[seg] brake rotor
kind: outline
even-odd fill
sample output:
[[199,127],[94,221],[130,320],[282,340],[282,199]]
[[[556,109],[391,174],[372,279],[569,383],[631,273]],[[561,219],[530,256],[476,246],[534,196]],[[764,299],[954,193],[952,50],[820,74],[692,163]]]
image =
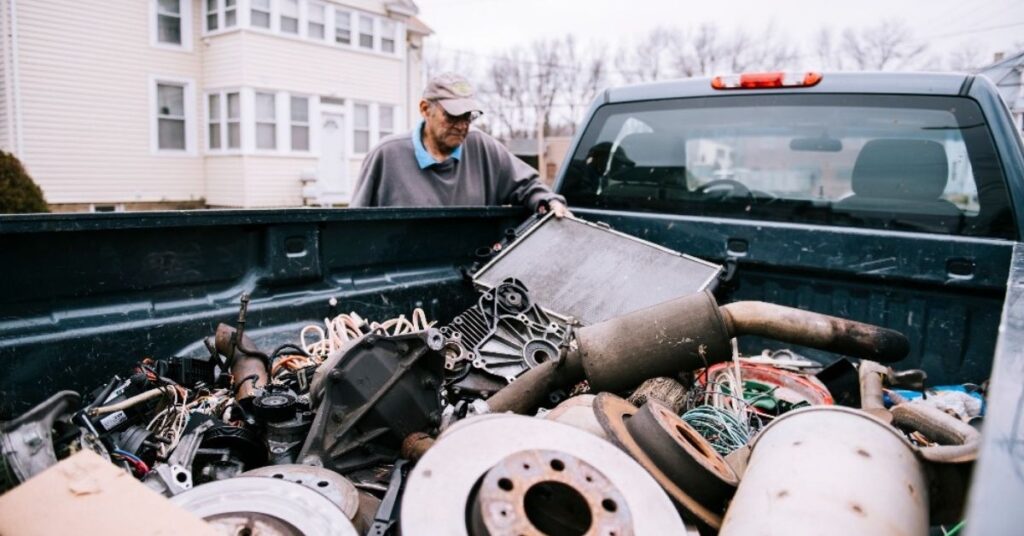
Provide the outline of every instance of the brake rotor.
[[226,534],[258,534],[262,536],[357,536],[357,532],[343,511],[325,496],[303,485],[279,479],[258,477],[238,477],[197,486],[170,499],[174,503],[215,526]]
[[426,453],[410,474],[403,497],[401,511],[401,529],[404,536],[452,536],[473,534],[467,522],[473,509],[472,497],[476,487],[493,468],[510,456],[529,450],[555,451],[569,455],[600,471],[611,485],[621,493],[622,501],[615,504],[631,513],[632,531],[636,534],[684,534],[686,530],[671,501],[647,472],[621,450],[587,432],[556,422],[510,414],[493,414],[465,419],[448,429]]
[[471,531],[474,535],[523,534],[575,534],[593,536],[633,536],[633,521],[624,496],[601,472],[589,464],[565,452],[546,450],[527,450],[508,456],[486,473],[472,502]]
[[706,507],[682,489],[667,475],[663,472],[632,436],[626,424],[638,412],[637,408],[624,399],[609,393],[599,393],[596,398],[594,404],[595,413],[610,441],[619,446],[646,470],[682,510],[684,517],[698,524],[701,528],[716,531],[722,526],[722,516]]
[[647,402],[625,424],[631,436],[659,469],[680,488],[702,505],[716,513],[724,515],[727,504],[736,491],[739,481],[736,473],[704,437],[663,404],[653,400]]
[[262,467],[248,471],[239,476],[252,477],[266,477],[278,479],[302,485],[324,496],[341,509],[349,520],[354,520],[359,508],[359,493],[355,486],[346,478],[335,472],[320,467],[298,464],[285,464]]

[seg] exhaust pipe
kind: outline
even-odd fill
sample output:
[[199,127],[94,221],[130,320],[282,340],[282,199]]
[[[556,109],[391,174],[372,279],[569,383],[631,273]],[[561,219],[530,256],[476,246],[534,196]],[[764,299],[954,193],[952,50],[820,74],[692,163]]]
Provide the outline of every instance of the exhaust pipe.
[[595,391],[620,391],[635,387],[649,378],[674,375],[682,371],[691,371],[731,359],[731,338],[747,335],[759,335],[787,342],[884,362],[899,361],[909,352],[909,342],[898,332],[876,326],[830,316],[762,302],[740,302],[719,307],[713,295],[705,292],[679,298],[577,330],[574,343],[559,362],[551,361],[528,371],[488,400],[491,411],[525,413],[535,409],[549,391],[587,379]]

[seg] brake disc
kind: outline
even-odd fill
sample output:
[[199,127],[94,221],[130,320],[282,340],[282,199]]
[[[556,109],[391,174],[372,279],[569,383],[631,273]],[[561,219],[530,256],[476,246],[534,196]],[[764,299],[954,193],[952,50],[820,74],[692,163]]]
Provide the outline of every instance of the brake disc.
[[667,407],[656,401],[649,401],[626,422],[630,435],[657,466],[679,487],[701,504],[714,512],[724,515],[727,503],[735,493],[739,478],[721,455],[695,430]]
[[634,535],[632,516],[622,493],[598,469],[576,457],[561,451],[543,450],[526,450],[508,456],[486,473],[471,501],[471,532],[475,535],[524,534],[539,532],[546,534],[584,534],[630,536]]
[[[498,414],[475,417],[461,421],[449,428],[427,452],[411,472],[403,498],[401,515],[402,531],[404,536],[453,535],[477,535],[467,524],[473,505],[474,490],[487,473],[510,457],[524,451],[553,451],[571,456],[602,473],[612,487],[621,494],[623,508],[631,515],[633,533],[638,534],[684,534],[686,530],[671,501],[647,472],[627,455],[610,443],[582,430],[555,422],[509,414]],[[585,486],[580,494],[587,497],[590,493]]]
[[228,534],[258,534],[262,536],[357,536],[357,532],[343,511],[325,496],[303,485],[279,479],[258,477],[237,477],[197,486],[170,499],[173,502]]
[[595,398],[594,407],[599,421],[612,442],[619,446],[647,471],[682,510],[685,517],[701,526],[716,531],[722,525],[722,516],[706,507],[677,485],[669,476],[665,474],[632,436],[626,424],[637,412],[637,408],[627,401],[609,393],[601,393]]
[[279,479],[300,484],[324,496],[341,509],[350,520],[355,519],[359,506],[359,494],[357,488],[346,478],[335,472],[319,467],[297,464],[285,464],[281,465],[266,466],[248,471],[239,476],[248,477],[263,477]]

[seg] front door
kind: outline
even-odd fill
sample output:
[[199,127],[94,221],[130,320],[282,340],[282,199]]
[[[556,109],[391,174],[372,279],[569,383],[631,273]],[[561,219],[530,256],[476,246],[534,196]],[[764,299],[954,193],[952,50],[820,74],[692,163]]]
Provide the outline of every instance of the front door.
[[321,152],[318,177],[321,188],[332,193],[350,193],[348,181],[345,134],[345,117],[342,113],[324,111],[321,115]]

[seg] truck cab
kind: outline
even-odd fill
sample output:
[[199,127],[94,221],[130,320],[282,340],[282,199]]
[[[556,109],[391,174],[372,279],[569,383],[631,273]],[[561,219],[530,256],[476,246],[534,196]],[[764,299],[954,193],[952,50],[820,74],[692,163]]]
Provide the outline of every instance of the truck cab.
[[[577,214],[680,251],[728,265],[732,274],[723,290],[730,300],[764,300],[886,326],[907,334],[912,350],[898,368],[924,368],[932,385],[991,382],[984,451],[975,478],[969,529],[974,534],[1013,533],[1022,519],[983,514],[1001,501],[1024,492],[1024,482],[1004,477],[1010,466],[1021,475],[1020,446],[1020,330],[1024,313],[1019,301],[1024,279],[1020,241],[1024,209],[1024,161],[1020,135],[994,85],[984,77],[954,74],[894,73],[764,73],[655,83],[609,89],[597,98],[581,127],[556,184]],[[746,340],[746,352],[778,346],[769,340]],[[798,351],[824,360],[830,358],[802,348]]]

